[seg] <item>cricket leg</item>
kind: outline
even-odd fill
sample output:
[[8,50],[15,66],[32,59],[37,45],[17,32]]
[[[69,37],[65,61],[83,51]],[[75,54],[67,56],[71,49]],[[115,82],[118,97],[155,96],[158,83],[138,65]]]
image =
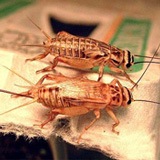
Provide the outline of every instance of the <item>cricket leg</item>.
[[113,72],[124,75],[134,86],[136,84],[129,76],[125,71],[119,68],[113,67],[109,67]]
[[41,85],[44,81],[45,80],[52,80],[57,82],[60,81],[61,78],[65,76],[62,75],[57,77],[57,75],[51,74],[46,74],[42,76],[36,84],[36,86]]
[[90,110],[82,106],[72,106],[74,107],[70,106],[72,107],[62,108],[56,108],[52,110],[52,113],[55,114],[59,114],[66,115],[72,117],[72,116],[76,116],[88,113],[89,111]]
[[112,132],[117,133],[115,134],[119,134],[119,132],[115,130],[115,126],[116,128],[118,126],[120,122],[114,113],[111,109],[107,107],[105,110],[106,110],[106,111],[113,120],[115,122],[112,127]]
[[122,90],[123,87],[119,81],[120,80],[114,79],[113,79],[110,84],[114,86],[117,84],[118,84],[118,85]]
[[26,58],[25,62],[29,61],[33,61],[42,59],[46,57],[49,53],[50,52],[46,51],[44,53],[37,56],[33,58],[27,59]]
[[48,117],[45,121],[40,124],[41,129],[42,128],[48,123],[54,120],[57,115],[58,114],[54,114],[50,113],[48,116]]
[[99,76],[97,81],[100,81],[103,76],[104,70],[104,64],[102,63],[99,68]]
[[58,56],[54,58],[53,63],[52,61],[50,66],[49,64],[49,66],[44,68],[40,70],[37,70],[36,73],[38,74],[39,73],[51,71],[57,66],[59,60],[59,56]]
[[78,142],[79,143],[82,136],[96,121],[100,118],[100,111],[98,110],[94,110],[94,113],[96,117],[95,118],[89,125],[85,127],[79,136],[77,143]]
[[[72,116],[76,116],[88,113],[89,111],[90,110],[82,106],[73,106],[75,107],[61,108],[60,108],[52,110],[52,113],[55,114],[55,113],[58,114],[66,115],[72,117]],[[85,131],[91,127],[99,117],[100,115],[100,113],[97,113],[100,111],[96,112],[98,111],[94,111],[95,115],[96,115],[96,119],[95,119],[86,127],[85,128],[80,135],[77,142],[79,143],[80,140],[82,136],[85,132]]]

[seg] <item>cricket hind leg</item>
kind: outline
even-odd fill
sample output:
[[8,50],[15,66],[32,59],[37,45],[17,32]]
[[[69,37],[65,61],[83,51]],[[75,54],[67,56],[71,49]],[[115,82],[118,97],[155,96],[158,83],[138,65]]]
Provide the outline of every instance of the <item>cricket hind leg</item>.
[[60,73],[59,72],[58,76],[54,74],[47,74],[43,75],[35,85],[36,86],[38,87],[39,86],[43,85],[44,80],[51,80],[55,82],[56,83],[62,82],[67,80],[68,78],[63,75]]

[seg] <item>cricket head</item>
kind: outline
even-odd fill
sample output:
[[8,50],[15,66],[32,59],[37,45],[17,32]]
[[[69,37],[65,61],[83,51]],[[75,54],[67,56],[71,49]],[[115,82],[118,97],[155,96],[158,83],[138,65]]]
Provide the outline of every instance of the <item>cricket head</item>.
[[123,61],[121,65],[121,66],[124,70],[128,70],[130,67],[134,65],[134,57],[131,53],[130,51],[126,50],[124,50],[123,53]]
[[43,42],[43,47],[45,48],[49,48],[52,44],[53,46],[53,38],[50,38],[44,41]]
[[126,106],[130,105],[133,100],[132,92],[126,87],[123,87],[122,90],[122,98],[123,96],[122,105],[124,107],[128,107]]

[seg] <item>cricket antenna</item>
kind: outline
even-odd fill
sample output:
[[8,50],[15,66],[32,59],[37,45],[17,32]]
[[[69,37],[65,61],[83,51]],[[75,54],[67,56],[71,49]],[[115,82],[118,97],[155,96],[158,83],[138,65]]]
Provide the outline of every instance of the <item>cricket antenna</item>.
[[[134,62],[134,66],[135,64],[144,63],[150,63],[150,61],[137,61],[139,62]],[[160,64],[160,62],[152,62],[152,64],[155,63],[156,64]],[[155,59],[155,58],[154,57],[154,59]]]
[[42,27],[39,27],[34,21],[33,23],[33,19],[32,21],[28,16],[28,18],[32,23],[33,24],[45,35],[45,37],[49,39],[50,41],[52,39],[45,31],[40,28]]
[[19,74],[13,70],[12,70],[7,67],[2,65],[2,66],[13,73],[19,77],[32,86],[34,86],[34,83],[33,83],[24,77]]
[[[140,57],[149,58],[153,58],[149,56],[137,55],[133,55],[136,57]],[[160,59],[160,57],[154,57],[154,59]]]
[[160,102],[156,102],[148,100],[145,100],[137,99],[132,101],[139,101],[152,103],[156,104],[160,104]]
[[29,46],[34,47],[39,47],[46,48],[48,47],[42,44],[33,44],[35,45],[29,44],[25,44],[27,45],[19,45],[22,46],[27,46],[31,47]]
[[157,53],[160,47],[160,44],[159,44],[155,52],[150,61],[145,70],[141,76],[136,83],[135,83],[131,89],[132,91],[136,85],[137,87],[137,85],[144,75],[148,69],[152,62],[154,58],[154,57]]
[[0,113],[0,115],[3,115],[17,109],[25,106],[36,102],[37,100],[38,99],[34,99],[30,101],[19,106],[13,108],[9,110],[2,113]]

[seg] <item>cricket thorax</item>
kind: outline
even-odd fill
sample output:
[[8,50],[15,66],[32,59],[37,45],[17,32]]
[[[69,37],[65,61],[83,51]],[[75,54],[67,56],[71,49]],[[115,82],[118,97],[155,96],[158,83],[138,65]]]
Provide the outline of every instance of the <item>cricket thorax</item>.
[[110,57],[109,64],[111,66],[113,66],[116,67],[114,66],[118,67],[123,63],[123,59],[124,55],[123,50],[122,50],[118,48],[105,43],[101,43],[101,48],[102,52],[106,54],[107,56],[107,53]]
[[110,89],[111,99],[110,105],[114,106],[118,106],[116,107],[121,106],[123,100],[122,97],[122,90],[119,88],[121,87],[110,85]]
[[117,67],[120,67],[123,62],[123,52],[122,51],[114,50],[116,51],[112,51],[111,53],[111,57],[110,60],[111,58],[110,63],[111,64]]
[[37,92],[39,99],[38,97],[38,102],[43,104],[45,106],[50,108],[59,107],[59,105],[61,105],[59,101],[59,88],[53,87],[54,88],[50,87],[49,88],[43,87],[45,88],[41,88],[38,90],[38,94]]

